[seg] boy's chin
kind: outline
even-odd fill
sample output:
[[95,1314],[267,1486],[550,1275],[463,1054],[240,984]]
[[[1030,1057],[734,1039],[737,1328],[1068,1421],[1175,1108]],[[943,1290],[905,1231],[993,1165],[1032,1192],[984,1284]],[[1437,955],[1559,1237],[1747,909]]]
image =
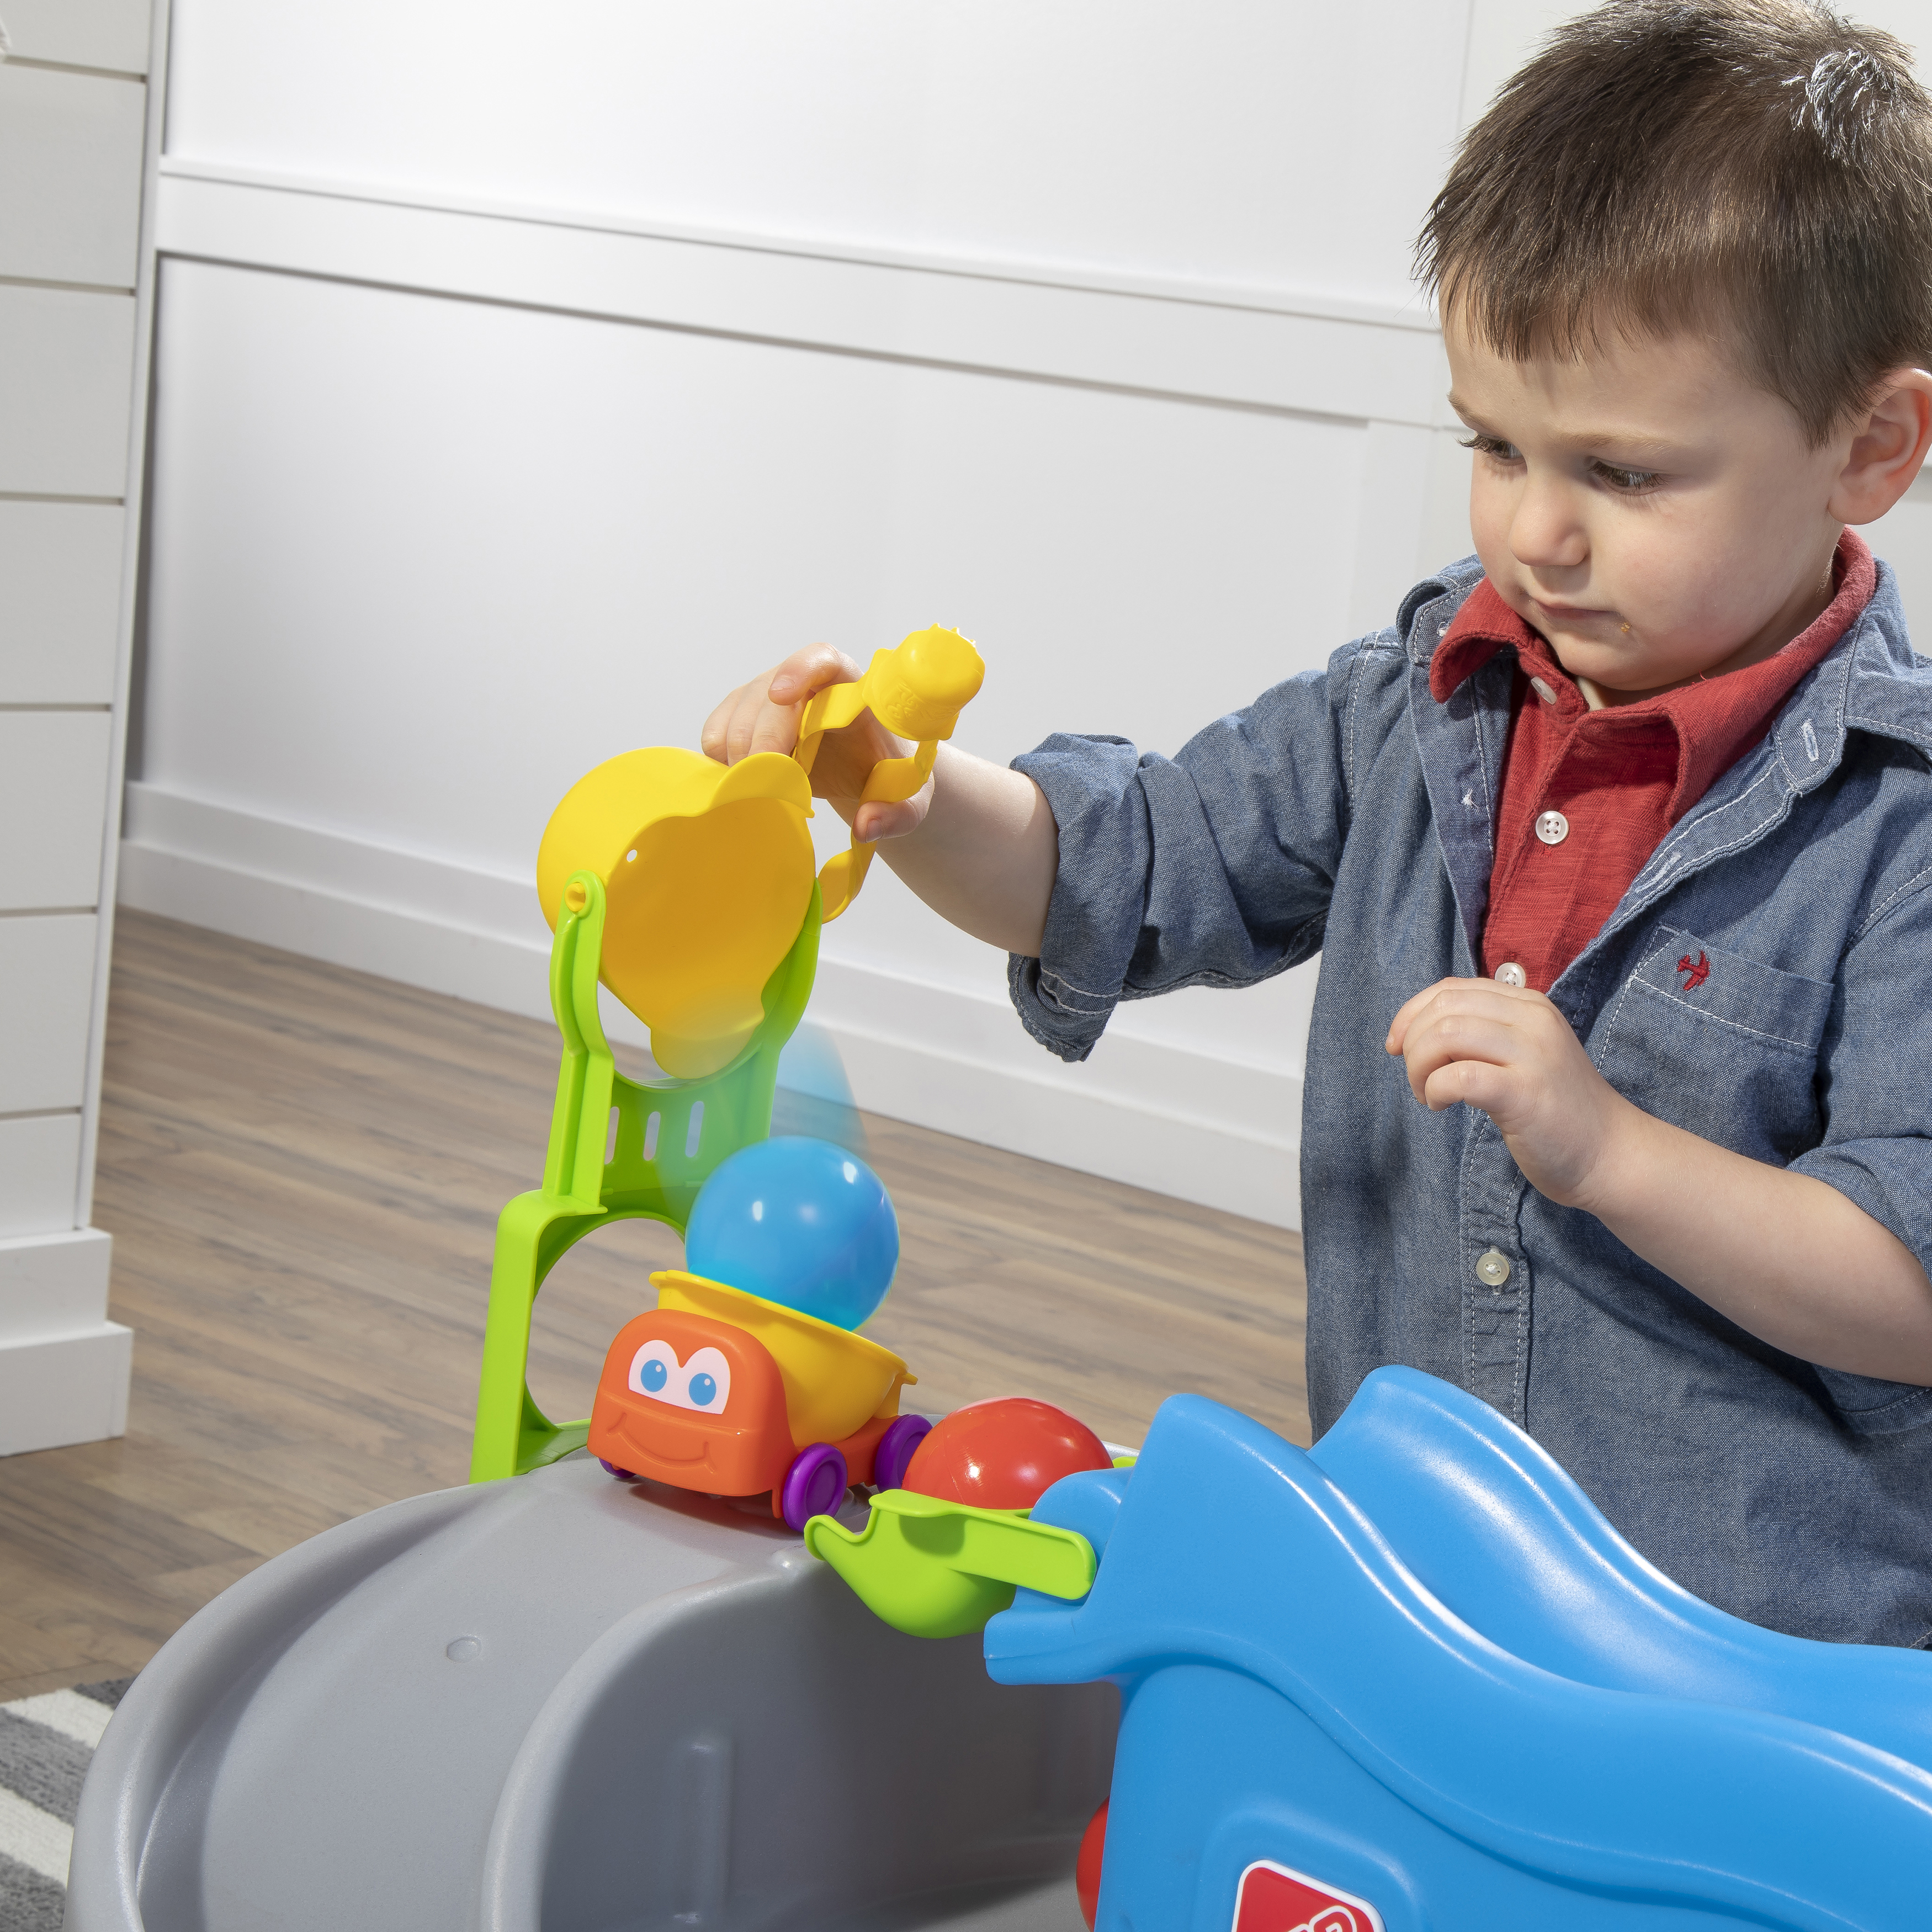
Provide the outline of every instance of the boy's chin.
[[1636,653],[1607,647],[1599,640],[1567,637],[1561,632],[1547,638],[1553,656],[1572,679],[1588,681],[1601,692],[1625,698],[1655,690],[1682,680],[1684,674],[1657,664]]
[[1630,655],[1605,649],[1598,643],[1567,638],[1560,633],[1547,638],[1553,656],[1572,677],[1584,677],[1607,688],[1622,688],[1628,685],[1634,688],[1640,683],[1642,670]]
[[1602,650],[1567,652],[1552,640],[1553,652],[1572,679],[1591,688],[1583,694],[1594,704],[1599,699],[1613,706],[1634,702],[1673,689],[1702,675],[1697,670],[1640,661]]

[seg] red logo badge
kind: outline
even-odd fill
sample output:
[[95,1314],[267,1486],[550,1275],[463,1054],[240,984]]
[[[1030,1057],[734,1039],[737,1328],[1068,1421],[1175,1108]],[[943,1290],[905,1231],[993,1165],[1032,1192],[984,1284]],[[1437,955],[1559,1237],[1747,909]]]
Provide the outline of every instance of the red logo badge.
[[1682,990],[1687,992],[1694,990],[1705,982],[1709,975],[1711,967],[1706,954],[1701,949],[1694,963],[1688,954],[1680,956],[1676,970],[1686,975]]
[[1241,1875],[1232,1932],[1384,1932],[1383,1921],[1374,1907],[1363,1900],[1334,1889],[1322,1881],[1271,1862],[1261,1861],[1250,1865]]

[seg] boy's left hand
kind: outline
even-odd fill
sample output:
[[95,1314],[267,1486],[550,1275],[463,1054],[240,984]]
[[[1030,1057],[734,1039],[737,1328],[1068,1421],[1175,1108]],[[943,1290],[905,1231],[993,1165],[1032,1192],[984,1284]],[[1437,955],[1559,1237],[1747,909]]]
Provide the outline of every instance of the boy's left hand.
[[1396,1016],[1386,1039],[1386,1051],[1405,1060],[1411,1088],[1419,1101],[1437,1112],[1462,1101],[1489,1113],[1532,1186],[1558,1204],[1588,1208],[1602,1186],[1606,1159],[1632,1106],[1598,1073],[1568,1022],[1544,994],[1486,980],[1449,977],[1412,997]]
[[1646,1113],[1614,1090],[1594,1066],[1569,1023],[1545,994],[1484,980],[1448,978],[1414,995],[1395,1016],[1386,1048],[1403,1058],[1415,1097],[1436,1112],[1464,1101],[1490,1115],[1530,1184],[1550,1201],[1595,1214],[1633,1252],[1761,1340],[1806,1363],[1932,1388],[1932,1284],[1912,1249],[1835,1188],[1814,1176],[1748,1157]]

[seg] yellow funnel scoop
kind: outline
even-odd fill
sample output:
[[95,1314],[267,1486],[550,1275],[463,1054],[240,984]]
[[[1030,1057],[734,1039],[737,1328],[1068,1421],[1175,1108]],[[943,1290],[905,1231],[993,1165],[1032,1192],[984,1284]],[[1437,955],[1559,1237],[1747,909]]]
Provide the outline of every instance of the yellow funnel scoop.
[[[882,760],[874,765],[862,790],[862,800],[900,802],[914,796],[932,772],[938,742],[951,737],[961,710],[980,688],[985,667],[972,643],[955,630],[934,626],[910,634],[892,651],[878,650],[866,673],[856,682],[828,687],[807,701],[801,713],[795,758],[806,772],[812,771],[824,731],[848,726],[868,709],[889,730],[916,742],[911,757]],[[854,836],[849,851],[834,855],[820,874],[824,919],[829,923],[848,907],[862,884],[875,846]]]
[[808,778],[791,758],[758,753],[728,768],[694,752],[663,746],[628,752],[598,766],[570,789],[546,826],[538,859],[538,887],[546,919],[555,929],[567,879],[580,869],[594,872],[604,884],[608,907],[599,976],[620,1000],[650,1029],[652,1056],[665,1072],[680,1078],[698,1078],[727,1066],[744,1048],[763,1018],[760,991],[798,937],[814,883]]

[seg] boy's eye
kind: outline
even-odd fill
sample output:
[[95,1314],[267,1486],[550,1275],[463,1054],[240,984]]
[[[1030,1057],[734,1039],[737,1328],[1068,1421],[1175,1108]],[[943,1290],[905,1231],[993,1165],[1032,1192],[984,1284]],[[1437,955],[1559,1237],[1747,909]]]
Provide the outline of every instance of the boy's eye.
[[1660,479],[1660,473],[1625,468],[1598,461],[1592,465],[1595,474],[1614,491],[1623,494],[1641,494],[1654,488]]
[[[1661,473],[1624,467],[1592,458],[1588,465],[1589,473],[1615,494],[1633,495],[1644,494],[1654,488],[1662,480]],[[1512,443],[1486,433],[1474,432],[1461,441],[1461,446],[1497,462],[1511,465],[1523,461],[1520,451]]]

